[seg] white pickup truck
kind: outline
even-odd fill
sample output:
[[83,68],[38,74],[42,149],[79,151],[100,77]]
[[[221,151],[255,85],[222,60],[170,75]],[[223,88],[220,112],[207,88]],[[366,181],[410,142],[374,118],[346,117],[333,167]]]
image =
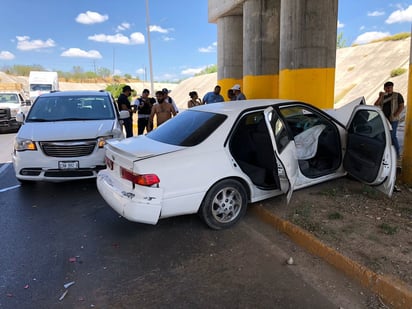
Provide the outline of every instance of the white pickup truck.
[[21,112],[22,112],[26,115],[31,105],[31,101],[25,98],[23,93],[19,90],[1,90],[8,87],[0,87],[0,131],[1,133],[5,132],[16,131],[20,128],[21,124],[16,121],[16,115]]

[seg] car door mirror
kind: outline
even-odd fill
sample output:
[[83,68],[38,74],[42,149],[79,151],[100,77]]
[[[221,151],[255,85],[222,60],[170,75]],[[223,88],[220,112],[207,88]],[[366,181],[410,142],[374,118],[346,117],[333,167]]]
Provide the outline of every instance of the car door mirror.
[[25,116],[23,112],[20,112],[16,114],[16,121],[20,123],[23,123],[25,119]]

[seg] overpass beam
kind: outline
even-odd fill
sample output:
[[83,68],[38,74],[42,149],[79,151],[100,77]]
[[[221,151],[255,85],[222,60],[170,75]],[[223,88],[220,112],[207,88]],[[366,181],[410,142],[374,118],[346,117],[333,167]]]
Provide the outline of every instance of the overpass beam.
[[334,90],[336,55],[337,23],[338,0],[281,0],[281,18],[280,25],[281,29],[280,42],[279,97],[306,101],[322,108],[333,108],[334,100]]
[[280,26],[280,4],[281,0],[246,0],[243,5],[243,30],[244,34],[243,53],[243,90],[247,98],[253,99],[260,98],[278,98],[279,64]]

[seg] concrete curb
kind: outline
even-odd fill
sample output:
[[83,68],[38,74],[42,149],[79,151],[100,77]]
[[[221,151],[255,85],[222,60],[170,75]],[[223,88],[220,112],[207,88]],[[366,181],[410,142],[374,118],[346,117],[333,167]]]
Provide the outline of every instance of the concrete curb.
[[412,290],[407,284],[399,280],[380,275],[375,273],[369,269],[346,257],[321,242],[311,234],[287,221],[283,220],[261,206],[254,206],[250,209],[256,214],[265,222],[271,225],[281,232],[289,236],[293,241],[313,254],[320,257],[333,266],[356,280],[362,285],[380,296],[384,302],[394,308],[404,309],[407,308],[412,308]]

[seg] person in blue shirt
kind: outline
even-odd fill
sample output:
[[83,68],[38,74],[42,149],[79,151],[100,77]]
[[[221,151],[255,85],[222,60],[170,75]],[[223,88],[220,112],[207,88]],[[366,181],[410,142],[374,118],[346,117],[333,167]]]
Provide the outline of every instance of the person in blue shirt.
[[203,104],[208,104],[220,102],[224,102],[224,99],[222,95],[220,95],[221,87],[218,85],[216,85],[213,92],[209,92],[204,95],[203,100],[202,99]]
[[241,92],[241,88],[239,84],[235,84],[231,89],[233,90],[235,98],[235,100],[246,100],[246,96]]

